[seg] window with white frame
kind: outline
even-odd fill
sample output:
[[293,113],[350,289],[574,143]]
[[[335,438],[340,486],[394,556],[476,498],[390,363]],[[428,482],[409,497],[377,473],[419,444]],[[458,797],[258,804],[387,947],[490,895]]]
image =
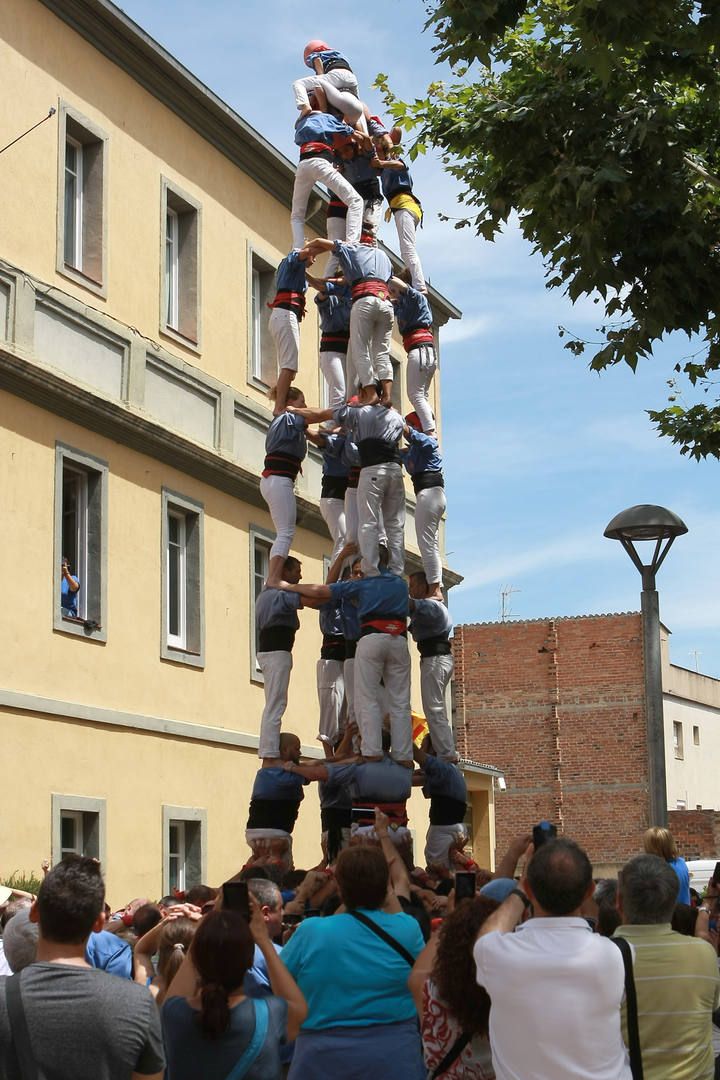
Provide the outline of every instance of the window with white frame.
[[83,195],[83,145],[69,135],[66,139],[65,166],[64,218],[64,260],[67,265],[82,271],[82,217]]
[[270,550],[273,542],[264,534],[253,531],[251,535],[251,608],[250,615],[251,619],[250,638],[252,643],[251,656],[251,670],[252,678],[262,681],[262,675],[257,660],[257,654],[259,650],[259,637],[255,615],[255,605],[269,573]]
[[180,820],[171,820],[169,824],[168,847],[169,879],[169,895],[176,890],[182,891],[186,890],[187,862],[185,836],[185,822]]
[[104,640],[107,552],[107,484],[108,468],[105,462],[62,444],[56,444],[55,591],[54,628]]
[[165,270],[165,318],[167,326],[174,329],[178,329],[179,310],[179,217],[176,211],[169,207],[166,211],[166,231]]
[[168,512],[167,575],[167,639],[169,644],[182,649],[186,648],[187,634],[187,543],[186,514],[170,508]]
[[103,291],[105,275],[106,241],[106,178],[107,136],[91,122],[66,106],[61,107],[60,135],[60,204],[58,212],[58,242],[57,269],[96,290]]
[[200,206],[189,195],[180,192],[164,180],[162,190],[162,225],[163,231],[161,321],[161,330],[177,335],[196,346],[200,339]]
[[271,264],[260,258],[257,253],[252,252],[250,261],[251,309],[249,350],[250,354],[250,379],[267,387],[271,386],[277,379],[277,364],[274,345],[269,329],[269,321],[270,309],[267,304],[274,298],[275,271]]
[[105,800],[72,795],[52,794],[51,799],[52,828],[51,849],[52,861],[57,862],[71,853],[97,859],[102,862],[105,854]]
[[205,809],[171,806],[163,806],[163,890],[165,894],[184,891],[202,883],[206,879],[207,815]]
[[179,494],[163,489],[162,496],[162,521],[163,583],[161,655],[165,658],[204,667],[204,600],[203,577],[203,510],[202,505]]

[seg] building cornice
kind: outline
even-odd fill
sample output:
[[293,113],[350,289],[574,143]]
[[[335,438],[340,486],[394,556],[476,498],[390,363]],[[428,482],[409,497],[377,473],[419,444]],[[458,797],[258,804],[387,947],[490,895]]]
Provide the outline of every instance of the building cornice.
[[[47,8],[136,81],[284,206],[290,209],[295,173],[295,166],[239,115],[121,10],[107,0],[40,0]],[[430,285],[429,297],[439,324],[461,317],[461,311]],[[319,235],[325,235],[325,207],[329,199],[316,186],[317,208],[308,218],[307,225]],[[395,254],[385,249],[396,270],[403,265]]]
[[[109,400],[43,366],[38,365],[15,352],[11,346],[0,346],[0,388],[112,440],[151,457],[258,508],[267,509],[260,492],[260,477],[212,448],[205,448],[132,409],[126,404]],[[329,532],[316,503],[297,494],[297,526],[326,538]],[[263,411],[248,400],[243,412],[251,423],[263,428]],[[445,568],[443,572],[444,584],[447,590],[460,583],[463,576]],[[412,552],[406,552],[406,567],[408,574],[423,567],[420,558]]]

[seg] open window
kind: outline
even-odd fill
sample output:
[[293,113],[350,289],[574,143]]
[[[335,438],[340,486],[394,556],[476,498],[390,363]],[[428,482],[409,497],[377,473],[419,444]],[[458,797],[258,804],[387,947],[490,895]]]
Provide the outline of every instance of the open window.
[[55,629],[106,641],[107,543],[107,463],[65,445],[56,444],[54,613],[53,624]]

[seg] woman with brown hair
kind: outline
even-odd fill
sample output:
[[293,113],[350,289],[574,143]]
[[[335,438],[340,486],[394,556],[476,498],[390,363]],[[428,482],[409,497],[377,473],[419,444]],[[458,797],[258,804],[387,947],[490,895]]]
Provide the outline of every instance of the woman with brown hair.
[[[200,909],[192,905],[182,904],[170,909],[167,915],[136,942],[134,953],[134,981],[147,986],[155,998],[158,1006],[162,1004],[168,988],[179,969],[189,948],[201,917]],[[158,962],[156,970],[151,958],[158,953]]]
[[283,950],[282,960],[296,979],[308,1002],[308,1015],[296,1043],[288,1080],[425,1080],[417,1021],[407,981],[414,960],[424,945],[416,919],[402,912],[396,896],[389,889],[389,867],[382,853],[376,847],[354,846],[340,852],[334,874],[345,909],[329,917],[305,919]]
[[[225,1080],[230,1076],[241,1076],[248,1080],[279,1080],[281,1075],[280,1046],[294,1039],[307,1011],[303,996],[278,957],[269,936],[260,906],[250,897],[252,915],[250,925],[240,913],[230,910],[216,910],[205,917],[199,925],[189,953],[168,990],[161,1014],[167,1061],[166,1080]],[[247,998],[242,989],[245,974],[253,963],[255,943],[261,950],[270,980],[273,995],[258,999]]]
[[498,906],[497,902],[484,897],[462,900],[444,921],[439,932],[434,934],[416,961],[409,979],[409,984],[421,1023],[424,1056],[429,1078],[447,1080],[493,1080],[494,1076],[488,1033],[490,1002],[487,992],[477,984],[473,947],[479,931],[486,919]]

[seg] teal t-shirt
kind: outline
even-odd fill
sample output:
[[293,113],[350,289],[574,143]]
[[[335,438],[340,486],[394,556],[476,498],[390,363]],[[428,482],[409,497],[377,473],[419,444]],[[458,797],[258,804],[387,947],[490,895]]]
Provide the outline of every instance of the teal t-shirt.
[[[319,1030],[334,1027],[360,1026],[398,1022],[411,1019],[416,1015],[413,1000],[406,983],[411,970],[406,960],[371,930],[348,914],[339,914],[330,917],[305,919],[283,949],[282,960],[298,984],[308,1003],[308,1016],[301,1029],[305,1031]],[[360,909],[416,958],[425,945],[417,920],[403,913],[390,914],[377,910]]]

